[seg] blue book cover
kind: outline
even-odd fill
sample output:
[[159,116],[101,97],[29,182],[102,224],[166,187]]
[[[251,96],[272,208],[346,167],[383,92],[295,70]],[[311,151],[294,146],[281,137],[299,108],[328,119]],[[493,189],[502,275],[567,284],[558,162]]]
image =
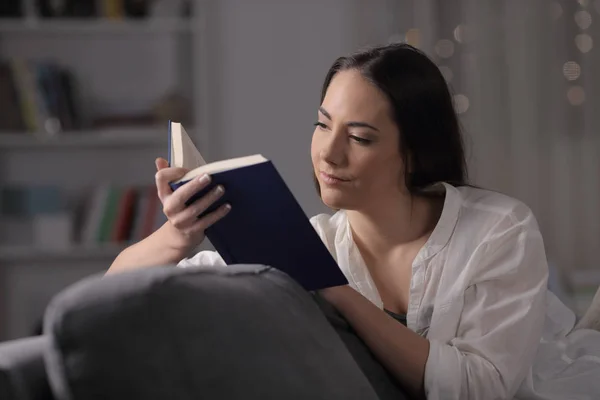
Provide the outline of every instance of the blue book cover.
[[[249,263],[267,265],[278,269],[288,274],[307,290],[311,291],[329,287],[343,285],[348,283],[336,262],[314,229],[308,218],[271,161],[259,155],[255,155],[207,164],[195,168],[179,181],[170,183],[173,191],[195,177],[207,172],[211,177],[211,184],[188,200],[188,205],[208,192],[216,185],[223,185],[226,193],[207,210],[203,214],[209,213],[225,203],[231,204],[232,208],[225,217],[206,230],[206,235],[227,264]],[[189,137],[176,139],[169,137],[169,158],[181,160],[185,150],[171,147],[180,143],[190,143]],[[169,134],[188,135],[178,123],[174,128],[170,122]],[[186,164],[185,160],[177,162]]]

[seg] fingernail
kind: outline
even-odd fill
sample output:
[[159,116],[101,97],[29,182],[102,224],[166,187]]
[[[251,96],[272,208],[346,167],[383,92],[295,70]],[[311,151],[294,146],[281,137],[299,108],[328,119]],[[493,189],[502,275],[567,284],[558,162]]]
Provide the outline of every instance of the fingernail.
[[232,206],[231,208],[231,205],[228,203],[224,205],[225,209],[227,212],[231,210]]
[[203,175],[199,178],[199,182],[203,184],[206,183],[208,183],[210,180],[210,176],[206,174]]
[[224,192],[224,189],[222,185],[218,185],[215,190],[217,194],[220,194]]

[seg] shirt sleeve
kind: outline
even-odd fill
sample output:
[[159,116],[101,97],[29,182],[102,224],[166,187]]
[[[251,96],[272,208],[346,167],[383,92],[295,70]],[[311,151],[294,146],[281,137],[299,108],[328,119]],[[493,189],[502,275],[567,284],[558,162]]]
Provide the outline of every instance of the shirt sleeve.
[[463,305],[455,338],[447,342],[430,339],[430,350],[425,371],[424,384],[428,400],[512,399],[532,366],[542,333],[545,317],[545,305],[548,270],[543,241],[532,213],[524,221],[513,223],[511,227],[495,234],[478,246],[464,271],[474,271],[463,297]]
[[208,266],[206,267],[219,266],[226,266],[226,264],[218,252],[214,251],[200,251],[194,256],[189,258],[185,258],[178,263],[176,267],[183,267],[181,268],[189,267]]

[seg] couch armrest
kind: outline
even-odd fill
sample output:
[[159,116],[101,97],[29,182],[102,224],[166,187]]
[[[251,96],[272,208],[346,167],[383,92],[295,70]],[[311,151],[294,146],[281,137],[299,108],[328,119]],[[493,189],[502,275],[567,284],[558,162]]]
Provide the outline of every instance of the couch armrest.
[[310,295],[282,271],[259,265],[230,265],[226,267],[157,267],[106,276],[88,278],[68,288],[52,300],[45,314],[44,331],[52,339],[45,356],[50,384],[55,397],[69,399],[153,400],[206,398],[211,399],[312,399],[376,400],[376,394],[347,349]]
[[45,400],[52,399],[51,393],[48,383],[44,363],[43,354],[49,342],[46,336],[38,336],[34,337],[0,343],[0,398],[8,400]]

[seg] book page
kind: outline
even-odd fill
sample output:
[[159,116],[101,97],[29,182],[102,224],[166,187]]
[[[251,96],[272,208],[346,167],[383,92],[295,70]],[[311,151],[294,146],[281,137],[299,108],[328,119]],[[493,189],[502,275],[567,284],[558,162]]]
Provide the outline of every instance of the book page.
[[172,143],[171,152],[172,166],[177,167],[182,167],[190,170],[206,164],[206,162],[194,144],[182,125],[179,123],[172,123],[171,128],[171,135]]
[[247,156],[224,160],[203,165],[190,171],[183,177],[175,182],[181,182],[189,180],[204,174],[211,174],[245,167],[270,161],[260,154],[254,154],[256,155]]

